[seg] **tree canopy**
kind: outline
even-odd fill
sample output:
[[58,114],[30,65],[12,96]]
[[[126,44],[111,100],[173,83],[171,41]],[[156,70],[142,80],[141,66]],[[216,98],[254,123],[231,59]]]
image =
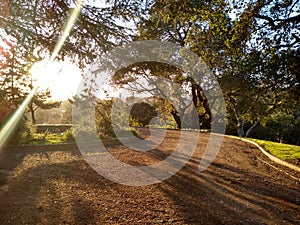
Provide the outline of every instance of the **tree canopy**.
[[[139,34],[138,38],[142,40],[147,39],[158,39],[176,43],[193,51],[206,63],[220,82],[227,104],[228,116],[228,126],[236,126],[240,136],[249,135],[252,130],[244,131],[244,123],[249,127],[253,124],[252,129],[260,123],[265,125],[271,116],[282,110],[294,116],[299,107],[299,23],[299,1],[224,1],[220,0],[212,1],[194,1],[190,0],[182,1],[159,1],[154,1],[147,18],[141,20],[138,26]],[[198,94],[198,99],[209,115],[209,107],[205,108],[206,97]],[[200,89],[191,82],[190,86],[195,99],[197,99],[196,92]],[[174,74],[174,70],[169,72]],[[197,101],[193,104],[197,106]]]
[[[158,40],[175,43],[197,54],[205,63],[219,81],[226,101],[228,130],[235,129],[240,136],[252,134],[252,129],[260,124],[263,128],[276,126],[280,129],[278,121],[288,121],[295,134],[299,124],[300,70],[300,7],[299,0],[256,0],[252,1],[220,0],[206,0],[202,1],[188,0],[177,1],[165,0],[124,1],[118,0],[108,0],[100,4],[95,1],[87,1],[82,5],[81,12],[58,55],[57,60],[72,59],[81,69],[98,59],[99,55],[125,43],[137,40]],[[1,40],[6,43],[6,49],[0,46],[1,102],[9,102],[17,106],[32,88],[28,71],[32,64],[51,55],[72,10],[77,1],[67,0],[37,0],[33,1],[15,0],[1,5],[0,23],[7,38]],[[211,110],[200,84],[176,68],[160,63],[148,62],[129,66],[113,74],[113,82],[117,85],[129,85],[132,80],[138,77],[161,77],[169,79],[176,83],[192,97],[193,110],[187,110],[188,106],[182,103],[182,107],[186,112],[197,111],[200,125],[209,129],[211,120]],[[171,105],[165,109],[179,125],[179,113]],[[294,138],[292,143],[299,143],[299,139]]]

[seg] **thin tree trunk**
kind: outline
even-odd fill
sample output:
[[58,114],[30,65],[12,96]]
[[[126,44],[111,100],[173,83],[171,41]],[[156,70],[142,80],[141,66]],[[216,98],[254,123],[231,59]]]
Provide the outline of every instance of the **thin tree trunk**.
[[32,124],[36,124],[35,112],[31,107],[30,110],[31,114]]
[[180,116],[179,116],[177,111],[174,109],[171,111],[171,114],[173,117],[177,125],[177,128],[180,129],[181,129],[181,121]]
[[237,129],[237,133],[239,137],[244,137],[245,136],[244,127],[244,120],[240,118],[239,120],[238,118]]
[[29,104],[29,107],[28,105],[30,112],[32,124],[36,124],[35,111],[32,104],[33,103]]
[[245,137],[249,137],[256,127],[260,125],[260,122],[258,121],[250,127],[247,131]]
[[[192,84],[192,94],[194,106],[197,110],[198,102],[204,107],[205,113],[201,115],[198,114],[199,123],[201,123],[198,125],[202,127],[200,128],[210,128],[211,124],[211,111],[207,98],[202,96],[203,91],[200,85],[198,84]],[[205,115],[208,115],[208,118],[205,118]]]

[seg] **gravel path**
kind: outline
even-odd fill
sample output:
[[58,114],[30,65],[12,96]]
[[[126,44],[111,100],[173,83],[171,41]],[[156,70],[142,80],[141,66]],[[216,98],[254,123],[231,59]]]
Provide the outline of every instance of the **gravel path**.
[[[300,182],[290,176],[300,178],[300,174],[274,164],[257,149],[239,140],[225,138],[218,156],[206,171],[200,172],[198,168],[200,158],[207,144],[209,134],[201,134],[197,149],[188,164],[179,172],[163,182],[147,186],[137,187],[121,185],[110,181],[97,174],[83,159],[75,145],[48,147],[7,148],[0,156],[0,224],[94,224],[232,224],[300,224]],[[178,141],[178,131],[169,131],[161,145],[148,152],[137,152],[120,145],[111,146],[107,147],[115,158],[132,165],[149,165],[165,158],[171,153]],[[198,133],[189,132],[194,136]]]

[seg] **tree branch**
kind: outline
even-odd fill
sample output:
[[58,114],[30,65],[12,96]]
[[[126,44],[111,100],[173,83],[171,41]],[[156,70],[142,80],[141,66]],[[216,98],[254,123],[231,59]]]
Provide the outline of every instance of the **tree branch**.
[[[257,14],[256,17],[260,19],[262,19],[268,21],[269,25],[271,28],[271,30],[276,30],[280,28],[286,24],[287,23],[300,23],[300,14],[296,15],[297,16],[290,17],[286,19],[281,19],[275,20],[268,16]],[[274,24],[277,22],[279,22],[278,24]]]

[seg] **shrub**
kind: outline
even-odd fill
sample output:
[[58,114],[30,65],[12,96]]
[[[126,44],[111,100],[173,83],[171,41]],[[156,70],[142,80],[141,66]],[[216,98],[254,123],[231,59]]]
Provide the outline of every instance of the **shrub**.
[[33,144],[34,142],[34,135],[36,131],[36,126],[29,122],[22,119],[14,134],[11,138],[9,142],[9,144],[16,145],[29,144]]
[[62,137],[62,141],[67,143],[71,142],[75,142],[75,136],[74,131],[71,127],[71,129],[66,130],[63,135]]

